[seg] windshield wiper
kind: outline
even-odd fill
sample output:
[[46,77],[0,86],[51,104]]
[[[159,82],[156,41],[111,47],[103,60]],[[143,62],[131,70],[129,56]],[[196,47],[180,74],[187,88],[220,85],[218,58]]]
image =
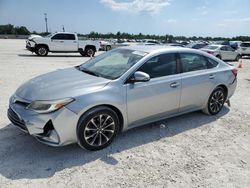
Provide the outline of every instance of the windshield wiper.
[[100,77],[100,75],[94,72],[87,69],[83,69],[85,68],[81,69],[81,71],[94,76]]

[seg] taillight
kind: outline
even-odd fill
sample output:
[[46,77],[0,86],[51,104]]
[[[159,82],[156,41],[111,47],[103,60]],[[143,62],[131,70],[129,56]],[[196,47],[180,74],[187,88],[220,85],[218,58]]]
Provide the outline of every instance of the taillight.
[[238,70],[237,69],[233,69],[232,72],[235,77],[237,77]]

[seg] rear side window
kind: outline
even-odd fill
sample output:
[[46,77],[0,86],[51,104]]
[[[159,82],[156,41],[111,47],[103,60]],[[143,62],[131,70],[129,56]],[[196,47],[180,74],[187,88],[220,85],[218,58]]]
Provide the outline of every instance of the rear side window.
[[65,34],[65,40],[75,40],[75,35],[73,34]]
[[218,64],[218,62],[212,59],[207,57],[206,60],[207,58],[207,67],[208,69],[216,67]]
[[177,73],[176,58],[176,54],[161,54],[163,55],[156,56],[147,61],[142,67],[140,67],[138,71],[141,71],[146,73],[150,75],[151,78],[163,77],[164,76],[172,75]]
[[241,45],[239,46],[244,47],[250,47],[250,43],[241,43]]
[[54,35],[51,39],[56,40],[75,40],[75,35],[73,34],[58,34]]
[[64,34],[58,34],[54,35],[51,39],[56,40],[64,40]]
[[182,68],[183,72],[190,72],[192,71],[203,70],[208,68],[207,61],[205,57],[197,54],[187,53],[181,53],[180,56],[180,60],[182,64]]

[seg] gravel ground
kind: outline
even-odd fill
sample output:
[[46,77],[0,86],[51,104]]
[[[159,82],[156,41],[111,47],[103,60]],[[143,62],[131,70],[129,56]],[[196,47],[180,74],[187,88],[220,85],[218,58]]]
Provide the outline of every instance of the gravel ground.
[[243,69],[239,70],[237,91],[231,100],[231,108],[225,107],[219,115],[213,117],[204,115],[200,112],[195,112],[132,130],[118,136],[111,146],[101,151],[91,152],[80,149],[76,144],[58,148],[50,147],[39,143],[32,137],[20,131],[11,124],[6,116],[8,105],[8,99],[18,86],[28,79],[43,73],[80,64],[88,59],[82,57],[78,54],[51,54],[47,57],[37,57],[24,49],[25,41],[21,40],[1,39],[0,44],[0,172],[0,187],[84,187],[228,187],[250,187],[250,98],[250,59],[243,59]]

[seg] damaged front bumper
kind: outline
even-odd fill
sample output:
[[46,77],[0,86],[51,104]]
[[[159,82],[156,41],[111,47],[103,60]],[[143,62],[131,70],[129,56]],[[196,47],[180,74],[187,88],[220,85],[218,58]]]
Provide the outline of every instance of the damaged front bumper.
[[53,146],[61,146],[77,142],[76,129],[78,118],[77,114],[68,109],[69,108],[64,107],[54,112],[45,114],[40,114],[30,110],[26,109],[26,107],[30,102],[16,96],[10,98],[10,103],[8,111],[8,118],[12,123],[23,131],[35,137],[39,141],[48,145]]

